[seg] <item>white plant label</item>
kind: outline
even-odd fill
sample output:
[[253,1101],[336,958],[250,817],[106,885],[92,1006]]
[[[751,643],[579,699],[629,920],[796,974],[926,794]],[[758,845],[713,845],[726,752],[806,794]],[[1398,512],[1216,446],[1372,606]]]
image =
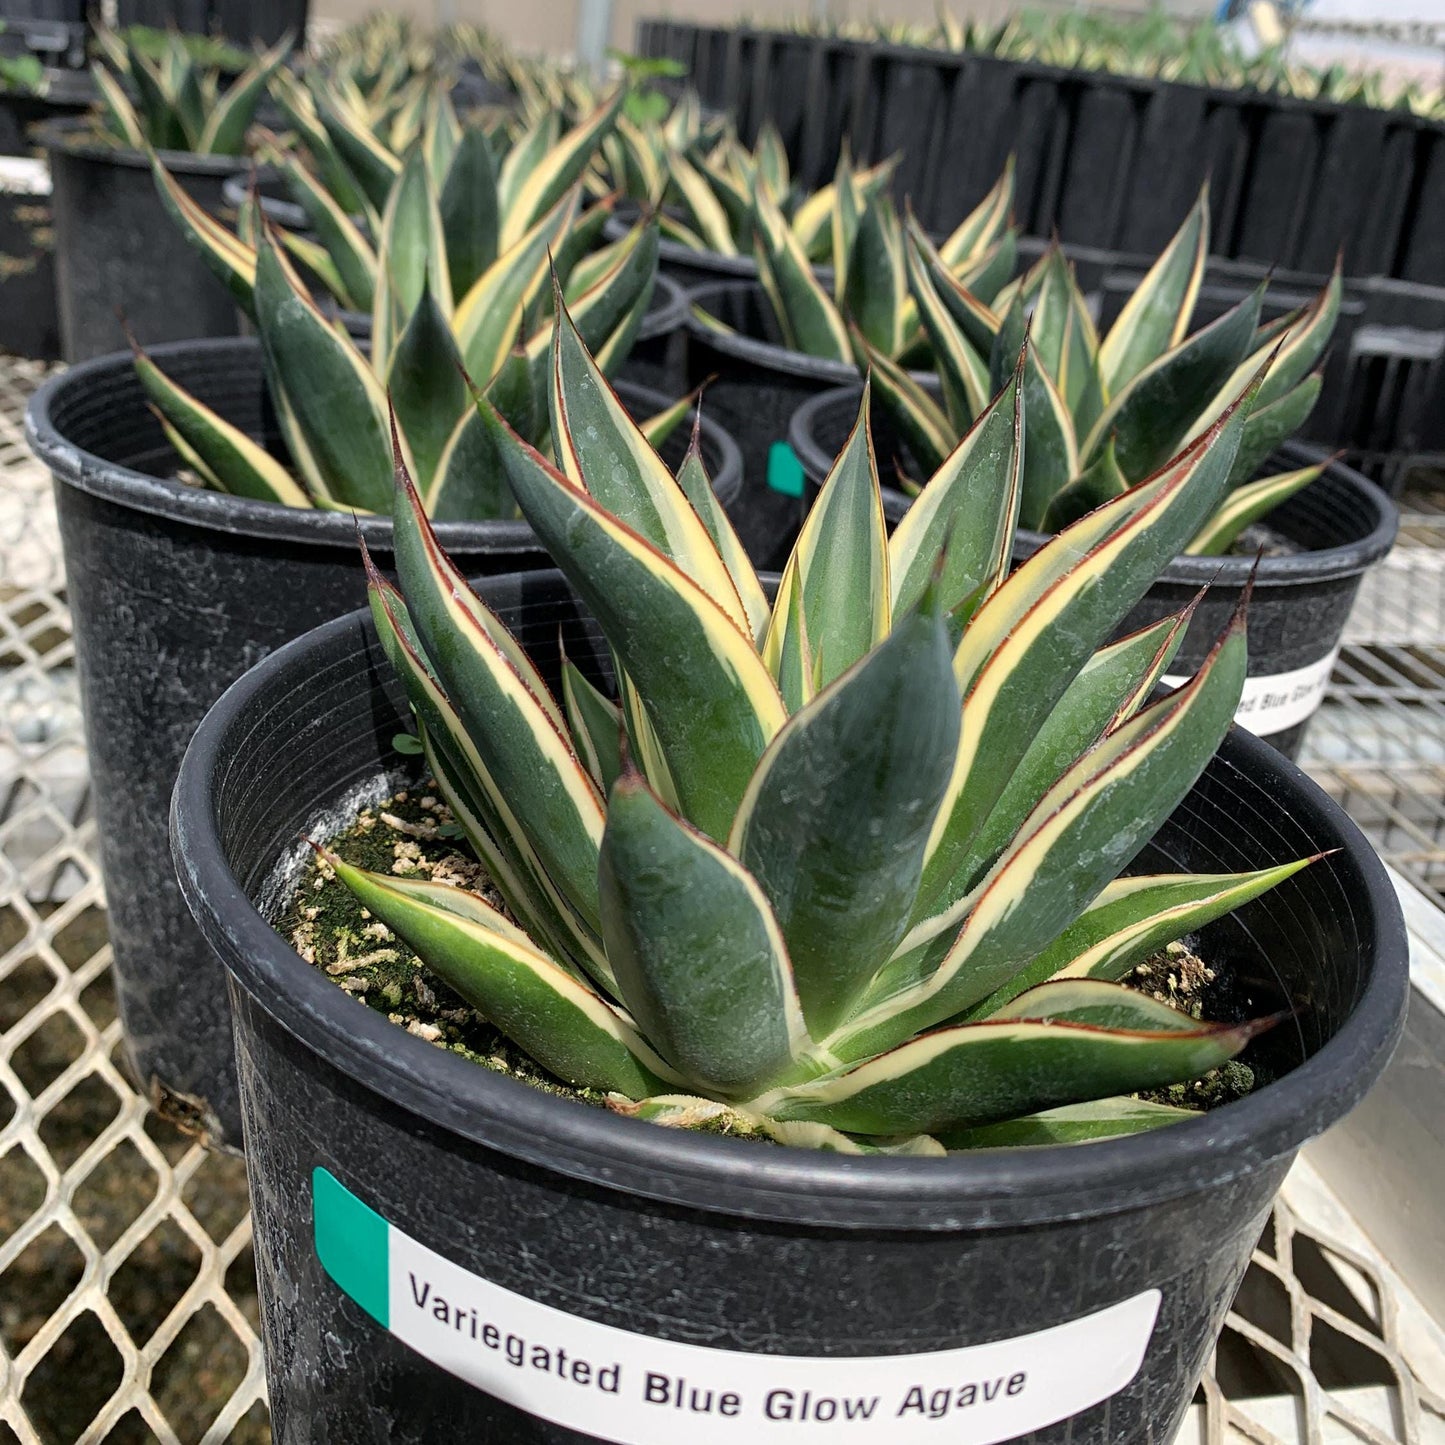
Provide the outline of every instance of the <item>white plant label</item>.
[[22,157],[5,156],[0,158],[0,192],[37,196],[49,196],[52,189],[49,167],[44,160]]
[[463,1269],[391,1225],[321,1168],[313,1174],[316,1245],[321,1263],[333,1280],[395,1337],[444,1370],[533,1415],[618,1445],[837,1445],[993,1445],[1068,1418],[1111,1397],[1133,1381],[1141,1366],[1159,1310],[1160,1292],[1152,1289],[1082,1318],[1018,1338],[936,1352],[880,1356],[817,1357],[753,1354],[664,1340],[605,1325],[526,1298]]
[[[1289,729],[1309,718],[1319,707],[1339,653],[1338,647],[1318,661],[1301,668],[1282,673],[1247,677],[1234,721],[1257,736],[1266,736]],[[1167,687],[1178,687],[1188,680],[1188,676],[1170,674],[1160,679]]]

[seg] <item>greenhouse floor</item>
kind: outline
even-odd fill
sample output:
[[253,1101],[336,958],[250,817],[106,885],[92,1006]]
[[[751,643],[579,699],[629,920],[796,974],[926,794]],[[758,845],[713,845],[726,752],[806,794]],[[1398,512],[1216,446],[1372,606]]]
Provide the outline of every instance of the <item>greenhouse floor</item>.
[[[151,1112],[128,1078],[121,1055],[59,551],[47,478],[22,443],[22,410],[44,368],[0,357],[0,1066],[0,1442],[259,1442],[269,1439],[243,1164],[238,1158],[208,1153]],[[1305,1156],[1288,1178],[1180,1441],[1327,1442],[1415,1445],[1445,1442],[1445,1335]],[[1445,974],[1445,623],[1445,489],[1439,502],[1411,494],[1400,544],[1364,590],[1327,700],[1308,741],[1308,769],[1362,823],[1401,878],[1418,966]]]

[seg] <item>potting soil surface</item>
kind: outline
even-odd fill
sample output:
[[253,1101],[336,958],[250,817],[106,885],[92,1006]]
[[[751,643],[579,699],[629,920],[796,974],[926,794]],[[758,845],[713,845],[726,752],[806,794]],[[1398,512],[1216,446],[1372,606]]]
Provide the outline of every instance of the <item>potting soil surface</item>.
[[[414,1035],[543,1090],[606,1107],[602,1094],[561,1084],[491,1026],[354,897],[323,856],[317,854],[299,878],[277,927],[303,957],[350,995]],[[381,874],[425,879],[470,890],[507,915],[505,904],[469,848],[449,809],[428,776],[379,804],[363,808],[352,825],[333,838],[317,840],[343,862]],[[1229,990],[1228,979],[1182,944],[1173,944],[1149,959],[1124,982],[1196,1019],[1235,1022],[1247,1016]],[[1199,1079],[1150,1092],[1142,1097],[1185,1108],[1210,1109],[1247,1094],[1256,1085],[1255,1073],[1247,1063],[1232,1061]]]

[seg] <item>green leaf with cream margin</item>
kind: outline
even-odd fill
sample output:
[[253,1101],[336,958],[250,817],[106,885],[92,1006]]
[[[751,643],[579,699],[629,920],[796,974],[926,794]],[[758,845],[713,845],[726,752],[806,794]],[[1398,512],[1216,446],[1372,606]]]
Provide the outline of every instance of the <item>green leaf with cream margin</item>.
[[787,715],[782,700],[750,637],[667,557],[616,519],[517,436],[484,397],[480,404],[503,457],[512,487],[523,513],[601,625],[639,694],[677,788],[679,805],[687,819],[714,840],[725,839],[755,766]]
[[552,384],[550,394],[553,439],[558,459],[569,480],[668,558],[750,637],[753,626],[729,571],[699,515],[590,356],[564,303],[554,274],[554,297],[558,321],[554,327]]
[[208,267],[227,288],[238,305],[254,320],[254,290],[256,275],[256,250],[246,244],[196,202],[165,168],[154,151],[145,146],[156,188],[164,208]]
[[544,867],[590,928],[598,929],[597,860],[605,819],[602,797],[572,746],[560,711],[539,674],[502,624],[468,587],[438,543],[405,468],[398,465],[394,530],[396,563],[408,609],[429,660],[441,680],[498,791]]
[[754,250],[761,282],[770,299],[788,345],[808,355],[838,362],[851,362],[853,352],[846,325],[835,304],[818,281],[812,267],[767,187],[759,184],[754,195]]
[[[843,674],[888,635],[892,623],[887,535],[869,425],[869,388],[865,383],[857,421],[809,513],[783,573],[769,629],[762,648],[762,660],[779,683],[790,712],[806,704],[819,689]],[[813,663],[806,675],[782,668],[784,658],[805,633]]]
[[1250,390],[1205,434],[1155,476],[1059,533],[1012,573],[974,617],[955,655],[955,672],[964,700],[964,724],[950,794],[936,821],[916,917],[942,911],[957,900],[965,884],[969,847],[1051,711],[1096,647],[1112,633],[1170,559],[1177,555],[1216,508],[1223,492],[1253,395]]
[[402,162],[332,96],[313,86],[312,95],[316,114],[332,147],[378,215],[385,209],[394,182],[402,167]]
[[605,796],[623,771],[622,736],[624,724],[619,706],[598,689],[563,652],[561,660],[563,706],[576,752]]
[[563,196],[543,218],[490,266],[456,307],[451,323],[469,375],[480,385],[486,385],[498,372],[517,341],[527,310],[548,277],[548,252],[557,246],[575,217],[580,198],[576,188]]
[[1011,152],[998,179],[985,197],[943,242],[939,248],[940,257],[951,270],[959,269],[983,255],[1004,233],[1011,223],[1016,185],[1016,160]]
[[387,374],[396,342],[427,291],[444,318],[452,313],[452,289],[446,261],[445,241],[436,191],[421,147],[412,148],[390,193],[383,213],[378,253],[378,271],[373,297],[371,345],[372,364],[381,375]]
[[393,347],[387,371],[387,390],[400,431],[407,436],[417,487],[428,496],[446,454],[458,425],[472,410],[470,391],[446,316],[433,295],[429,283],[424,281],[421,296]]
[[326,185],[322,184],[299,159],[289,158],[286,164],[288,186],[294,200],[304,209],[311,226],[329,254],[346,290],[345,303],[355,310],[370,313],[373,307],[379,263],[375,250]]
[[996,859],[1055,781],[1107,733],[1135,715],[1163,676],[1181,644],[1197,606],[1198,598],[1186,610],[1139,630],[1093,654],[1040,728],[971,845],[969,859],[962,866],[965,892],[972,887]]
[[1210,520],[1185,549],[1186,555],[1219,556],[1226,554],[1249,526],[1267,516],[1286,500],[1316,480],[1330,463],[1322,461],[1306,467],[1267,477],[1236,487]]
[[958,434],[950,419],[925,388],[907,371],[882,353],[871,348],[861,333],[854,329],[851,335],[872,392],[876,393],[893,419],[915,462],[931,474],[941,467],[956,445]]
[[[847,1024],[846,1036],[829,1042],[838,1058],[857,1058],[892,1046],[967,1009],[1008,982],[1087,908],[1096,895],[1133,860],[1197,780],[1231,723],[1243,686],[1248,661],[1241,608],[1197,674],[1187,684],[1108,732],[1046,791],[984,879],[958,904],[909,931],[894,957],[923,956],[914,968],[921,981],[875,1003]],[[1015,906],[1024,895],[1032,901],[1026,910]]]
[[988,1125],[940,1131],[940,1143],[946,1150],[955,1151],[989,1148],[1013,1148],[1080,1144],[1141,1133],[1200,1117],[1198,1111],[1166,1105],[1126,1096],[1068,1105]]
[[[992,400],[916,498],[888,541],[889,569],[893,609],[901,613],[917,603],[942,560],[938,585],[947,610],[984,585],[992,592],[1008,573],[1018,507],[1024,443],[1021,372],[1017,370],[1004,389]],[[975,519],[997,518],[994,527],[975,525]]]
[[1191,429],[1192,422],[1232,377],[1248,352],[1255,330],[1264,293],[1264,282],[1246,299],[1147,366],[1121,390],[1113,395],[1080,450],[1081,460],[1090,461],[1112,435],[1119,469],[1132,480],[1148,475],[1176,453]]
[[1206,184],[1183,224],[1129,298],[1100,346],[1100,371],[1107,395],[1115,396],[1145,368],[1185,340],[1203,277],[1209,246],[1208,188]]
[[600,862],[602,930],[622,1001],[650,1043],[684,1076],[726,1097],[748,1097],[782,1074],[808,1041],[783,935],[761,888],[737,860],[668,810],[637,771],[625,772],[611,790]]
[[1185,937],[1273,888],[1318,859],[1314,857],[1252,872],[1210,875],[1135,875],[1118,878],[1105,888],[1092,905],[1010,981],[966,1012],[969,1021],[990,1017],[1028,989],[1059,978],[1085,978],[1116,982],[1170,943]]
[[432,970],[486,1018],[553,1074],[574,1086],[644,1096],[665,1090],[669,1071],[625,1017],[585,983],[571,975],[493,912],[479,897],[460,907],[455,897],[462,889],[444,889],[451,897],[442,903],[429,893],[423,900],[392,877],[356,869],[332,855],[323,856],[361,903],[414,950]]
[[949,638],[935,588],[912,614],[899,620],[885,640],[787,722],[763,756],[739,810],[727,845],[757,880],[778,917],[811,1033],[820,1039],[840,1023],[904,933],[919,879],[931,821],[949,778],[959,727],[960,703],[952,674]]
[[929,1033],[837,1077],[793,1088],[768,1101],[768,1111],[783,1119],[805,1120],[864,1135],[899,1136],[995,1122],[1066,1104],[1156,1088],[1198,1077],[1235,1056],[1271,1020],[1234,1025],[1201,1024],[1141,994],[1118,985],[1073,981],[1040,986],[1017,999],[1006,1016]]
[[262,52],[241,75],[233,79],[215,103],[205,121],[194,148],[199,154],[218,155],[239,155],[242,151],[246,135],[271,75],[289,54],[293,43],[291,34],[287,33],[271,48]]
[[136,375],[159,412],[201,462],[208,480],[234,495],[306,508],[312,506],[311,499],[282,464],[247,434],[226,421],[170,379],[143,349],[133,343]]
[[443,796],[514,916],[578,977],[588,976],[610,992],[615,984],[598,933],[586,925],[569,899],[564,897],[531,846],[455,709],[422,653],[421,644],[399,592],[377,573],[363,547],[363,557],[368,569],[370,606],[384,652],[404,683],[418,723],[424,754]]
[[761,642],[767,631],[771,615],[770,604],[752,563],[725,510],[716,495],[703,458],[701,444],[701,412],[699,408],[694,413],[694,425],[688,449],[677,473],[677,483],[701,519],[729,572],[748,617],[750,632],[755,641]]
[[[972,300],[951,276],[926,235],[910,215],[905,244],[908,282],[922,325],[933,351],[933,359],[943,390],[949,420],[956,431],[962,433],[970,420],[983,412],[991,387],[988,367],[975,342],[961,324],[954,308],[940,292],[948,290],[957,306],[966,307]],[[993,334],[986,337],[986,344],[992,348]]]
[[565,134],[525,171],[514,171],[504,165],[501,178],[503,209],[500,244],[504,252],[514,246],[550,212],[581,177],[602,138],[609,132],[620,113],[626,97],[626,87],[621,87],[580,124]]
[[263,233],[258,251],[255,295],[258,327],[271,378],[284,389],[285,401],[306,454],[318,472],[328,495],[341,503],[383,513],[390,508],[393,483],[387,397],[370,365],[350,340],[327,322],[276,245]]

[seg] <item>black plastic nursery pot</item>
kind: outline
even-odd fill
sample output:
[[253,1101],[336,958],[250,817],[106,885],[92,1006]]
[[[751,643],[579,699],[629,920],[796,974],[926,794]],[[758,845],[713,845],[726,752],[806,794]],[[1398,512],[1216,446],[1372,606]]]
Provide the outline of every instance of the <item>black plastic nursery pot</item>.
[[[532,1089],[406,1033],[340,990],[270,928],[303,867],[301,834],[326,835],[410,777],[390,743],[410,714],[361,613],[321,628],[253,668],[212,710],[192,741],[174,794],[173,843],[184,892],[231,978],[273,1426],[278,1441],[431,1442],[454,1434],[496,1442],[887,1442],[1136,1442],[1172,1440],[1279,1183],[1300,1144],[1341,1116],[1371,1087],[1398,1036],[1407,987],[1406,940],[1398,904],[1379,860],[1342,812],[1279,754],[1237,729],[1141,860],[1150,866],[1229,871],[1339,849],[1200,937],[1202,955],[1233,971],[1250,1010],[1287,1012],[1248,1057],[1274,1081],[1205,1117],[1121,1142],[920,1159],[845,1157],[662,1129]],[[543,669],[555,675],[558,638],[603,681],[606,649],[557,573],[490,579],[483,591]]]
[[[821,359],[787,348],[757,279],[700,286],[689,293],[691,306],[720,320],[733,331],[721,334],[691,314],[687,323],[686,386],[705,386],[702,407],[731,433],[741,449],[745,487],[735,519],[741,541],[755,561],[764,566],[779,566],[789,553],[806,509],[804,472],[789,442],[789,424],[801,404],[822,392],[859,382],[855,365]],[[917,379],[931,385],[932,379],[920,373]]]
[[50,361],[59,358],[59,344],[54,261],[54,235],[49,176],[43,161],[27,156],[0,156],[0,349],[12,355]]
[[88,72],[59,69],[46,69],[43,94],[0,87],[0,155],[28,155],[34,152],[33,129],[50,121],[79,116],[85,113],[96,99],[95,86]]
[[242,46],[257,42],[272,46],[288,31],[295,38],[298,48],[304,47],[310,0],[117,0],[117,22],[120,26],[141,25],[159,29],[173,28],[206,35],[219,35]]
[[[27,416],[27,439],[55,478],[121,1014],[135,1074],[159,1105],[220,1144],[240,1145],[240,1123],[223,976],[200,938],[179,895],[166,846],[166,813],[177,768],[190,736],[208,707],[248,667],[291,638],[360,604],[366,595],[355,522],[350,514],[296,509],[197,489],[174,480],[178,462],[148,409],[128,354],[88,362],[51,381],[36,394]],[[155,348],[152,354],[165,371],[223,417],[280,449],[255,340],[211,340]],[[469,574],[504,573],[547,565],[547,556],[524,521],[439,524],[438,535]],[[722,499],[735,498],[741,476],[735,447],[715,422],[704,420],[704,453]],[[390,560],[390,519],[362,518],[359,529],[382,566]],[[663,408],[666,397],[623,383],[622,396],[644,416]],[[685,427],[670,442],[675,463],[686,443]]]
[[[1167,680],[1179,681],[1195,671],[1226,624],[1253,571],[1254,589],[1248,616],[1249,673],[1236,721],[1292,758],[1298,756],[1309,720],[1321,703],[1364,572],[1390,551],[1399,524],[1398,508],[1379,488],[1340,462],[1331,462],[1315,482],[1270,514],[1267,527],[1290,552],[1255,560],[1253,556],[1176,557],[1121,626],[1125,632],[1179,611],[1207,588]],[[857,386],[818,396],[799,408],[791,427],[792,444],[812,486],[820,485],[858,415],[859,394]],[[1317,462],[1323,453],[1299,443],[1287,443],[1277,451],[1269,470],[1290,470]],[[873,426],[880,461],[901,451],[884,416],[875,408]],[[1019,562],[1045,543],[1045,534],[1020,530],[1015,538],[1014,559]],[[884,488],[884,514],[895,525],[910,504],[900,490]]]
[[[57,295],[63,358],[73,363],[126,347],[125,325],[145,345],[192,338],[234,336],[239,326],[235,302],[164,210],[145,153],[96,138],[88,120],[71,120],[44,127],[40,132],[51,168],[56,239]],[[246,166],[244,159],[162,151],[159,159],[194,199],[211,212],[221,209],[223,181]]]
[[[677,241],[664,237],[659,240],[659,265],[661,272],[685,288],[690,289],[726,281],[756,281],[758,274],[756,261],[751,254],[729,255],[712,250],[698,251]],[[636,217],[635,207],[627,206],[620,215],[613,215],[604,228],[604,236],[609,240],[621,239]]]

